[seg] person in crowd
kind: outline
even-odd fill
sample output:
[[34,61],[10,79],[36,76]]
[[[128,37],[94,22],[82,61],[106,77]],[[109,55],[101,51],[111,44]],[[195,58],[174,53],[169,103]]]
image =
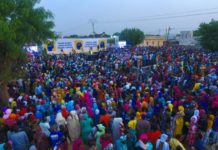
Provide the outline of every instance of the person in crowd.
[[171,137],[169,142],[170,146],[170,149],[173,150],[181,149],[182,150],[186,150],[184,146],[180,141],[181,136],[179,135],[178,135],[174,138],[175,137]]
[[69,134],[70,139],[69,137],[70,142],[72,142],[72,143],[77,139],[80,137],[80,132],[81,134],[80,129],[81,131],[79,119],[77,114],[76,111],[71,111],[70,114],[67,119],[67,127]]
[[97,132],[95,134],[96,142],[96,146],[97,150],[101,150],[102,149],[102,145],[100,141],[102,135],[103,136],[105,133],[105,128],[102,124],[98,124],[97,127]]
[[27,135],[25,131],[19,131],[17,127],[18,126],[12,126],[8,132],[7,133],[7,137],[12,143],[12,149],[17,150],[28,150],[29,148],[29,140]]
[[136,149],[139,150],[152,150],[153,148],[153,147],[152,143],[148,141],[148,136],[145,134],[141,134],[139,139],[135,146]]
[[199,132],[198,132],[195,139],[192,147],[196,150],[203,150],[204,149],[203,145],[202,134]]
[[168,138],[168,135],[164,134],[161,134],[160,138],[157,140],[156,145],[156,149],[159,150],[170,150],[169,143],[167,142]]
[[90,119],[87,113],[85,113],[83,117],[85,117],[83,119],[80,123],[80,125],[82,130],[81,134],[82,132],[82,138],[84,143],[88,143],[87,139],[89,135],[92,131],[92,128],[93,122],[91,118]]

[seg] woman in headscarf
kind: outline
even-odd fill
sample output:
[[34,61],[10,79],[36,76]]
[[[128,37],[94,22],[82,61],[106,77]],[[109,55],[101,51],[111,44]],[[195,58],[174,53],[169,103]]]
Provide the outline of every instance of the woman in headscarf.
[[215,116],[211,114],[210,114],[208,118],[207,124],[208,122],[207,126],[207,130],[212,129],[214,121]]
[[170,150],[170,149],[169,145],[167,141],[168,137],[169,136],[165,134],[161,134],[160,139],[157,140],[156,145],[156,149],[159,150]]
[[120,117],[116,117],[113,119],[112,126],[112,135],[114,143],[118,138],[119,140],[119,138],[121,135],[120,126],[123,122],[122,118]]
[[148,141],[148,136],[145,134],[141,134],[139,139],[135,146],[135,149],[138,150],[152,150],[153,148],[153,147],[152,143]]
[[183,106],[179,106],[178,108],[179,112],[177,112],[175,119],[175,123],[174,136],[181,135],[182,135],[183,125],[184,125],[184,121],[183,117],[185,116],[184,109],[184,107]]
[[61,112],[58,112],[56,116],[56,119],[55,120],[58,126],[62,125],[66,125],[66,121],[64,117],[63,117]]
[[210,144],[211,141],[214,141],[212,140],[210,140],[210,135],[211,135],[217,131],[213,131],[212,129],[214,121],[214,115],[210,114],[208,118],[207,125],[207,130],[205,134],[204,133],[203,143],[205,147],[206,145]]
[[80,124],[82,131],[82,139],[84,143],[87,143],[88,141],[88,137],[91,132],[92,132],[92,128],[93,122],[91,118],[89,118],[87,113],[86,112],[83,116],[83,119],[80,123]]
[[196,135],[197,131],[197,125],[199,117],[199,110],[195,110],[194,113],[194,114],[191,118],[190,122],[189,129],[187,137],[187,142],[189,145],[193,145]]
[[117,141],[116,139],[115,150],[128,150],[127,143],[126,145],[127,141],[127,136],[126,135],[122,135]]
[[173,150],[177,150],[178,147],[182,148],[180,149],[182,150],[186,150],[183,145],[178,139],[180,139],[180,136],[178,135],[174,138],[175,137],[171,137],[169,142],[171,150],[172,149]]
[[100,141],[101,135],[102,137],[105,133],[105,128],[102,124],[98,124],[97,127],[97,131],[95,135],[96,140],[96,144],[97,150],[102,150],[102,146]]
[[50,126],[48,122],[47,121],[46,117],[45,116],[39,124],[40,127],[43,133],[45,133],[46,136],[49,137],[50,133],[49,129],[50,131]]
[[73,142],[77,139],[79,138],[80,134],[80,130],[81,130],[78,116],[76,112],[77,111],[71,111],[70,114],[67,119],[67,126],[71,142]]

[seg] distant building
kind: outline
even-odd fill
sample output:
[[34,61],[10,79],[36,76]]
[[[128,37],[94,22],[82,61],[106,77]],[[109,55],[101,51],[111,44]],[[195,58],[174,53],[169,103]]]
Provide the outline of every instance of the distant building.
[[179,45],[180,45],[195,46],[197,43],[196,39],[193,37],[193,32],[191,31],[182,31],[180,32],[179,41]]
[[166,41],[164,37],[153,35],[149,36],[145,36],[143,43],[140,44],[140,46],[151,46],[158,47],[163,46],[165,41]]

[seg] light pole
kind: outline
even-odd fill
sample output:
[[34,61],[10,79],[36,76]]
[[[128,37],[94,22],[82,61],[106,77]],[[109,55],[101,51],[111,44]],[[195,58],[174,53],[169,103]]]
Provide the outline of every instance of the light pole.
[[95,39],[95,25],[97,22],[97,20],[95,19],[89,19],[89,23],[90,23],[92,28],[92,32]]

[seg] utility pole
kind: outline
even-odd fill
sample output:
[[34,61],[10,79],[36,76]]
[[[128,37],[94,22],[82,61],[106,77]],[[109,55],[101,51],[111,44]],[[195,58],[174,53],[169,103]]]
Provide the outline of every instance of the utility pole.
[[160,35],[161,29],[158,29],[158,35]]
[[95,39],[95,25],[97,22],[97,20],[95,19],[89,19],[90,25],[91,23],[92,31],[94,37]]
[[167,38],[166,36],[167,40],[167,42],[169,38],[169,34],[171,29],[169,26],[167,29]]

